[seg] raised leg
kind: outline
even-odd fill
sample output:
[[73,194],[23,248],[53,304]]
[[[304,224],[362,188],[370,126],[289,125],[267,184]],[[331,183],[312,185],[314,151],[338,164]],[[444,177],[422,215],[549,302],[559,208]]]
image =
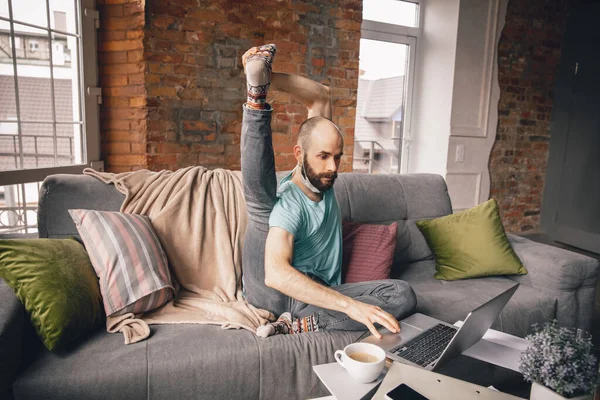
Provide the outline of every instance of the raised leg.
[[246,298],[254,306],[268,310],[278,315],[289,307],[289,298],[281,293],[266,286],[264,282],[264,250],[269,227],[269,216],[277,199],[276,194],[277,187],[271,128],[271,108],[265,101],[269,83],[270,67],[261,54],[249,60],[257,52],[258,48],[253,48],[244,55],[243,61],[246,67],[248,91],[248,101],[243,107],[243,117],[241,143],[241,169],[249,222],[246,231],[243,253],[243,285]]
[[247,76],[248,99],[243,108],[242,135],[241,140],[241,167],[244,186],[244,190],[250,221],[255,224],[258,229],[268,231],[268,219],[276,200],[276,190],[277,186],[273,148],[272,142],[271,119],[272,110],[265,100],[270,83],[271,67],[276,50],[274,45],[257,46],[247,51],[242,58]]

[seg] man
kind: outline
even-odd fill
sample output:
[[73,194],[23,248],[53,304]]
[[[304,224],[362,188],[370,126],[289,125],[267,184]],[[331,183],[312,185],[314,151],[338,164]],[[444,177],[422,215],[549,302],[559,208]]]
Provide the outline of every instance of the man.
[[[373,324],[378,323],[393,332],[401,330],[397,320],[413,311],[417,301],[411,287],[405,281],[387,280],[341,285],[341,259],[342,253],[341,214],[333,188],[342,155],[343,139],[337,126],[331,122],[332,111],[328,88],[309,79],[298,76],[270,72],[276,49],[274,44],[251,48],[242,58],[247,78],[248,96],[244,109],[241,146],[244,189],[249,216],[243,256],[245,295],[250,303],[281,316],[277,322],[260,328],[257,333],[262,336],[278,333],[295,333],[325,330],[362,330],[366,326],[376,338],[381,336]],[[277,89],[295,95],[308,109],[308,118],[300,127],[297,144],[293,149],[298,166],[282,180],[278,192],[277,187],[270,125],[272,109],[265,101],[271,81]]]

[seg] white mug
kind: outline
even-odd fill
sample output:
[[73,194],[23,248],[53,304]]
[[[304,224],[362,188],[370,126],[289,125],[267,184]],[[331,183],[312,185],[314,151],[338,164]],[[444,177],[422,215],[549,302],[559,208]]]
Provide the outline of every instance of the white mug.
[[[337,350],[334,355],[337,362],[357,381],[363,383],[370,383],[377,379],[381,373],[385,364],[386,356],[385,351],[376,345],[367,343],[354,343],[345,347],[344,350]],[[351,356],[359,358],[363,361],[358,361]],[[366,353],[367,357],[363,357]]]

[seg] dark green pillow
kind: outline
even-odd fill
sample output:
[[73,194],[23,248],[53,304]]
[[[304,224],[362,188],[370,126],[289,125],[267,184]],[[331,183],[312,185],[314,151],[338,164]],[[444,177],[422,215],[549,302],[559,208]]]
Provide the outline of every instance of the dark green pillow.
[[104,318],[101,296],[97,278],[85,249],[75,238],[67,239],[20,239],[0,240],[0,275],[13,290],[29,314],[32,323],[43,343],[50,351],[62,348],[75,341],[102,323]]
[[509,242],[499,215],[497,203],[493,198],[473,208],[443,217],[430,220],[417,221],[416,224],[425,237],[428,244],[435,256],[436,271],[435,278],[442,280],[455,280],[495,275],[522,275],[528,274]]

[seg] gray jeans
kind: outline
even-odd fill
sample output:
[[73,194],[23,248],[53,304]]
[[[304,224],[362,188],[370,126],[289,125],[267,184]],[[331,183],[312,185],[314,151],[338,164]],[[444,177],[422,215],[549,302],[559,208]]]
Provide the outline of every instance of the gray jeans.
[[[295,318],[312,314],[316,316],[319,327],[324,330],[365,330],[366,326],[349,318],[346,314],[310,305],[296,300],[266,286],[264,282],[264,259],[265,245],[269,227],[269,216],[277,200],[277,186],[271,128],[271,110],[252,110],[244,106],[241,145],[241,166],[244,190],[248,213],[248,223],[243,250],[244,292],[247,299],[254,306],[268,310],[278,315],[289,310]],[[339,285],[330,288],[357,300],[380,307],[398,319],[412,313],[416,305],[416,297],[411,287],[404,281],[389,279],[385,280]]]

